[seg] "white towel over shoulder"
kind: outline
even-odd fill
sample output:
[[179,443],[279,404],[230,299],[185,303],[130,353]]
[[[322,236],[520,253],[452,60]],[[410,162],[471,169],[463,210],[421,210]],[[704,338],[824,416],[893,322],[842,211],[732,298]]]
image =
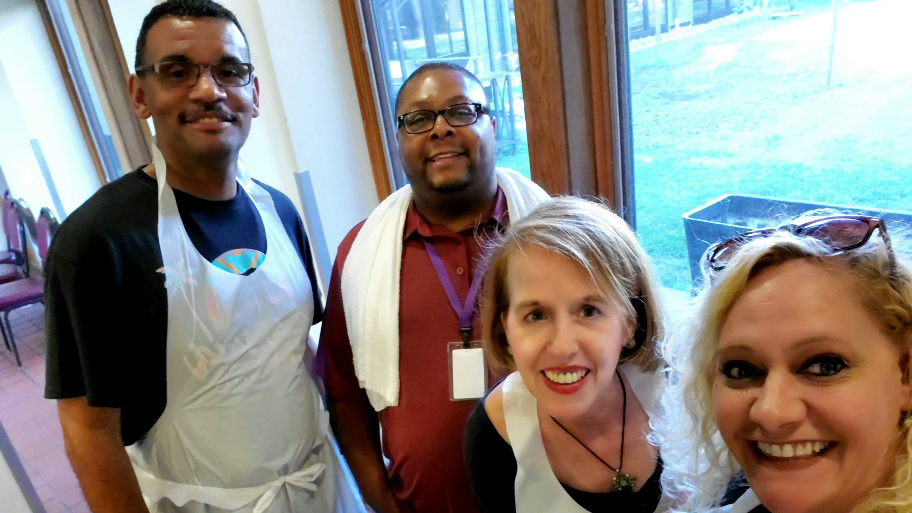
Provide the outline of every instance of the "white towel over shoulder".
[[[354,241],[342,271],[341,286],[346,323],[353,354],[355,371],[361,387],[365,389],[372,406],[378,411],[398,404],[399,388],[399,312],[400,280],[404,225],[407,212],[412,199],[411,187],[407,185],[385,199],[368,217]],[[497,167],[497,183],[505,194],[509,218],[514,221],[524,216],[535,206],[550,197],[537,185],[515,171]]]

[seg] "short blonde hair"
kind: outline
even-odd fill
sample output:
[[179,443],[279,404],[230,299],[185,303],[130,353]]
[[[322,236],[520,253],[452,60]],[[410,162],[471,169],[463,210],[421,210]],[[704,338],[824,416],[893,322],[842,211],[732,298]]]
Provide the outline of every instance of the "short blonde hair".
[[512,224],[490,252],[483,290],[481,317],[483,337],[489,364],[496,370],[515,370],[515,363],[509,351],[502,319],[509,306],[510,293],[506,279],[510,256],[526,247],[538,247],[573,260],[589,274],[601,294],[614,303],[624,312],[634,328],[635,347],[622,350],[621,361],[631,361],[645,371],[655,370],[658,365],[657,342],[663,334],[664,316],[658,286],[648,258],[632,231],[622,219],[601,204],[574,197],[560,197],[539,205],[525,217]]
[[[807,259],[846,273],[856,284],[864,306],[903,355],[899,363],[908,382],[910,378],[908,356],[912,347],[912,282],[907,261],[897,254],[895,274],[891,269],[889,254],[880,236],[876,234],[862,247],[845,252],[837,251],[817,239],[792,235],[786,231],[779,231],[768,237],[752,240],[740,248],[724,270],[711,282],[707,279],[704,289],[694,302],[694,310],[681,327],[663,344],[662,353],[671,368],[668,384],[661,397],[662,413],[654,422],[653,442],[660,446],[664,467],[662,482],[666,493],[683,498],[681,511],[699,511],[718,506],[730,482],[740,475],[740,468],[722,440],[712,414],[711,398],[715,367],[715,353],[721,328],[732,306],[745,290],[749,282],[761,271],[792,260]],[[912,508],[912,435],[908,428],[899,428],[893,475],[861,504],[855,507],[853,513],[897,513]],[[899,247],[894,236],[893,248]]]

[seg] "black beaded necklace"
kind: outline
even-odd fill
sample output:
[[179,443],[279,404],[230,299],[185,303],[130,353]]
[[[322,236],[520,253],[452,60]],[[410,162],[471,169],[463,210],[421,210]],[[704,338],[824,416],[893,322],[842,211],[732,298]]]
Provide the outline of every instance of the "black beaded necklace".
[[588,447],[577,437],[552,416],[552,420],[565,432],[570,436],[599,461],[608,468],[617,474],[612,483],[615,491],[632,491],[636,481],[636,477],[622,472],[625,440],[626,422],[627,398],[626,387],[618,369],[616,369],[616,374],[619,380],[622,390],[623,397],[622,418],[621,448],[619,465],[616,469],[610,465],[597,454]]

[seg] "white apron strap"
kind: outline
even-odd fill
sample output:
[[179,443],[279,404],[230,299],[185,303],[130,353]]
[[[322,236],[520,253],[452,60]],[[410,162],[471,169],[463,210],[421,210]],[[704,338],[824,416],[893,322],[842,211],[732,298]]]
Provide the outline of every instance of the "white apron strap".
[[[517,463],[517,475],[514,484],[514,490],[517,513],[547,513],[559,511],[563,513],[589,513],[572,499],[555,476],[550,466],[541,436],[536,400],[527,389],[518,371],[506,378],[503,389],[505,421],[508,435]],[[637,371],[631,372],[632,366],[622,367],[638,399],[647,411],[654,401],[655,387],[661,380],[661,373],[647,374]],[[669,496],[663,495],[653,513],[670,512],[673,502]]]
[[624,363],[619,366],[619,370],[626,377],[632,391],[649,418],[653,418],[656,412],[656,408],[658,403],[658,396],[662,388],[664,377],[664,372],[661,368],[655,371],[645,372],[635,365],[630,363]]
[[589,513],[572,499],[557,479],[550,466],[541,436],[537,410],[537,402],[525,386],[519,373],[515,372],[505,379],[503,391],[505,421],[508,435],[517,463],[517,473],[514,485],[514,493],[517,513]]
[[134,445],[126,448],[134,463],[133,468],[148,508],[166,497],[177,506],[181,507],[192,501],[234,511],[256,502],[252,513],[262,513],[267,510],[282,487],[288,485],[309,491],[314,496],[318,491],[317,480],[322,476],[327,466],[325,462],[336,463],[331,456],[333,448],[330,444],[328,418],[325,412],[321,412],[320,429],[322,442],[315,447],[304,467],[296,472],[280,477],[270,482],[257,486],[230,489],[211,486],[202,486],[170,481],[156,476],[142,466],[135,464],[142,459]]
[[316,481],[323,473],[326,467],[325,463],[319,462],[293,473],[259,486],[234,489],[229,489],[191,485],[163,480],[140,468],[134,467],[136,476],[148,505],[153,504],[166,497],[180,508],[192,500],[198,502],[229,510],[237,510],[257,501],[252,513],[261,513],[266,511],[281,488],[287,484],[316,493],[318,489]]

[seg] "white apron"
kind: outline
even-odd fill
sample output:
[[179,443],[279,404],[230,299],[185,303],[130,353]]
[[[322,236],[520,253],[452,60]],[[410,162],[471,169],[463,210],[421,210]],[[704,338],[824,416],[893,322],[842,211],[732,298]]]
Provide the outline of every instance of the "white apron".
[[[589,513],[568,494],[552,471],[541,436],[536,399],[528,390],[518,372],[514,372],[505,379],[503,390],[503,405],[507,432],[517,463],[517,473],[514,485],[514,491],[517,513]],[[645,374],[632,365],[622,365],[621,369],[628,380],[634,393],[649,415],[655,403],[655,396],[661,381],[661,373]],[[671,499],[663,495],[654,513],[668,511],[671,506]]]
[[267,236],[267,254],[261,265],[249,276],[236,275],[217,268],[197,252],[181,221],[172,189],[166,184],[166,167],[159,150],[153,147],[159,198],[158,233],[166,281],[168,312],[167,345],[167,401],[165,410],[146,437],[127,449],[150,512],[212,513],[217,512],[257,513],[332,512],[335,508],[334,488],[340,466],[333,456],[326,414],[317,388],[306,369],[303,358],[313,314],[313,301],[309,277],[279,218],[270,194],[246,176],[239,176],[239,194],[248,194],[259,212]]

